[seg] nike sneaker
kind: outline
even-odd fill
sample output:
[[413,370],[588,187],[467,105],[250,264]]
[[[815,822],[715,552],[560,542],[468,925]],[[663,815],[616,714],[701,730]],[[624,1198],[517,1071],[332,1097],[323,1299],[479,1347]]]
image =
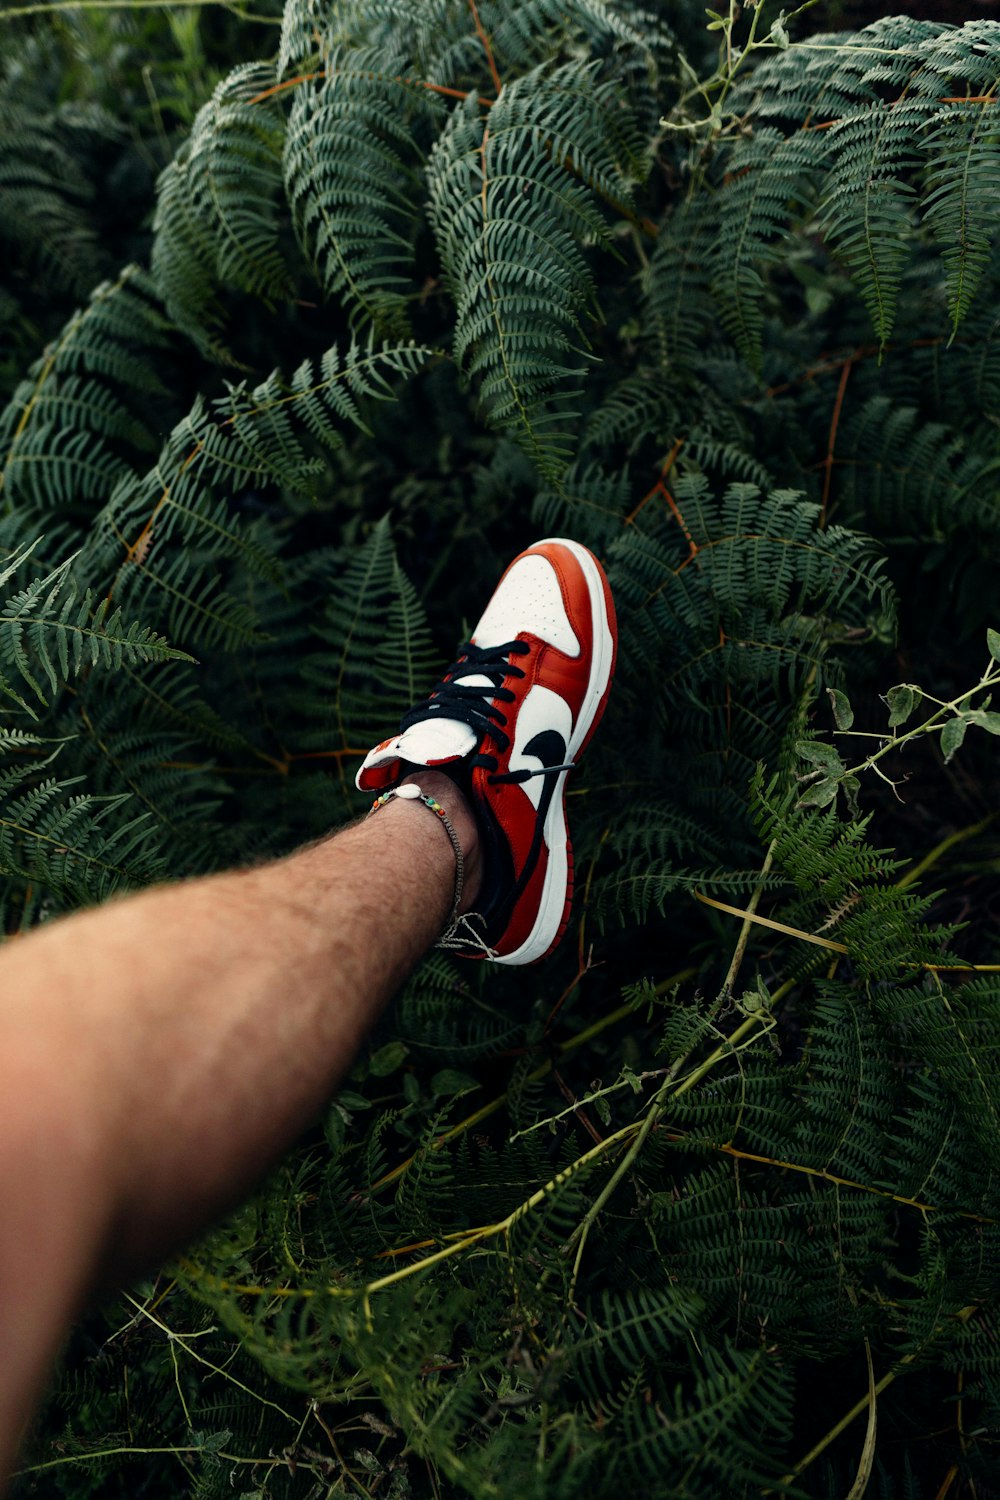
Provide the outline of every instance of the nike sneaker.
[[355,779],[359,790],[381,794],[414,770],[430,766],[448,773],[465,793],[477,820],[482,850],[482,882],[476,912],[466,913],[442,944],[460,953],[513,965],[529,964],[547,956],[561,939],[569,920],[573,883],[573,861],[566,814],[566,784],[604,714],[616,662],[618,628],[607,578],[595,555],[576,541],[551,537],[533,544],[509,565],[471,637],[430,695],[404,716],[398,734],[371,749]]

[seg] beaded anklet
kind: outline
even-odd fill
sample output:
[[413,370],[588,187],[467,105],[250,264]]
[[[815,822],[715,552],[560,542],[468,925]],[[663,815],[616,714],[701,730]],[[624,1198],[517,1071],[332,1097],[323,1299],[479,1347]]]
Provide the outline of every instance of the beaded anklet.
[[464,854],[454,827],[444,809],[436,799],[424,793],[412,782],[382,793],[375,801],[369,811],[369,817],[396,796],[406,800],[418,800],[430,809],[442,822],[454,849],[456,860],[456,877],[452,910],[444,931],[444,938],[450,938],[457,928],[459,921],[459,910],[464,882]]

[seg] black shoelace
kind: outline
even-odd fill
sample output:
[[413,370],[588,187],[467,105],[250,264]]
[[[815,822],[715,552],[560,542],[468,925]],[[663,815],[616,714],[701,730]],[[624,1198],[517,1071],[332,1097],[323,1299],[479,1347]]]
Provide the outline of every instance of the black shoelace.
[[[527,642],[516,640],[504,644],[483,648],[467,643],[459,649],[459,659],[448,668],[444,679],[433,689],[432,696],[407,713],[401,721],[400,733],[416,724],[436,718],[446,718],[466,723],[476,733],[479,749],[469,763],[495,773],[499,764],[497,756],[481,748],[488,735],[502,753],[509,747],[511,737],[506,733],[507,717],[494,701],[515,702],[515,692],[501,685],[507,675],[525,676],[524,671],[507,660],[511,654],[524,655],[530,653],[531,647]],[[490,783],[519,783],[540,775],[551,775],[573,768],[573,762],[489,776]],[[474,675],[489,678],[492,688],[459,682],[454,679]]]

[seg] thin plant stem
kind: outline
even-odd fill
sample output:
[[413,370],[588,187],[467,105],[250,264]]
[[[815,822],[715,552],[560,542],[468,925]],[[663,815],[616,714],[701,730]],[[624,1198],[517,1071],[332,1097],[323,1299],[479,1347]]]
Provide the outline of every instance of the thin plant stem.
[[[838,1420],[818,1442],[780,1481],[785,1485],[792,1484],[869,1405],[872,1392],[867,1392]],[[874,1397],[880,1396],[905,1368],[916,1360],[925,1351],[921,1349],[904,1356],[897,1365],[883,1376],[874,1386]],[[955,1320],[966,1324],[978,1309],[977,1304],[965,1308],[955,1315]],[[932,1338],[943,1330],[939,1327],[931,1334]]]
[[945,854],[951,849],[973,838],[993,823],[998,815],[994,811],[975,823],[967,826],[949,835],[932,848],[927,855],[902,876],[896,883],[898,888],[905,888],[918,880]]
[[768,847],[758,881],[752,893],[747,906],[747,913],[740,931],[734,952],[722,986],[721,996],[728,998],[732,993],[743,959],[753,925],[753,916],[756,911],[764,888],[764,884],[772,866],[777,843],[775,838]]
[[280,17],[263,16],[244,11],[232,0],[185,0],[178,4],[172,4],[170,0],[36,0],[36,3],[0,9],[0,21],[21,19],[26,16],[81,10],[117,10],[156,9],[161,10],[199,8],[218,6],[229,11],[240,20],[281,27],[282,21]]
[[[633,1002],[626,1002],[573,1036],[558,1044],[557,1055],[560,1057],[594,1039],[615,1024],[636,1012]],[[428,1145],[427,1150],[438,1150],[501,1109],[506,1104],[507,1094],[506,1090],[460,1121]],[[378,1179],[366,1192],[372,1193],[382,1190],[403,1176],[416,1159],[415,1153]],[[655,987],[655,993],[662,993],[694,976],[697,971],[693,966],[688,966],[669,976]],[[546,1077],[553,1067],[553,1059],[547,1059],[528,1075],[526,1081],[534,1082]]]

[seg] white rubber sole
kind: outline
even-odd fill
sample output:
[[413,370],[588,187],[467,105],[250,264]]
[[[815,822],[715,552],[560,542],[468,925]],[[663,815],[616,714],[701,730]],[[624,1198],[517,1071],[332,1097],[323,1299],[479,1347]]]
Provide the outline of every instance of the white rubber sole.
[[[560,774],[546,819],[544,837],[549,855],[538,914],[529,935],[519,948],[493,961],[509,965],[524,965],[543,957],[555,941],[563,919],[568,891],[569,868],[565,802],[567,771]],[[563,538],[545,538],[543,542],[556,543],[572,551],[584,573],[590,598],[594,647],[588,688],[568,748],[569,759],[573,760],[586,740],[607,690],[615,657],[615,639],[611,630],[602,577],[591,554],[577,542]]]

